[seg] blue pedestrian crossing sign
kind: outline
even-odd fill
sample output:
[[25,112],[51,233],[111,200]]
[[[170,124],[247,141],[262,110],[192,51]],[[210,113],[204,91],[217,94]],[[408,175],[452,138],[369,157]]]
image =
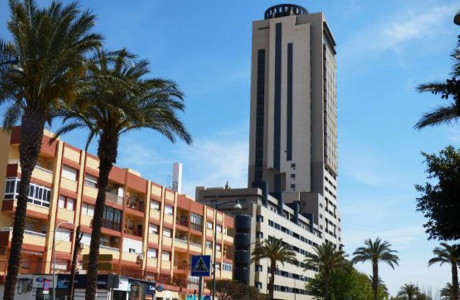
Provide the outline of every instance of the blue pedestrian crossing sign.
[[211,256],[209,255],[194,255],[192,257],[191,272],[191,276],[210,276],[211,268]]

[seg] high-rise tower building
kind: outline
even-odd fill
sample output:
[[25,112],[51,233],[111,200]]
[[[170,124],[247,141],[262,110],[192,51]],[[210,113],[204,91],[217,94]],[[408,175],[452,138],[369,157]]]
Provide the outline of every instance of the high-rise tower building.
[[271,7],[265,13],[264,20],[253,21],[251,92],[250,150],[248,183],[250,187],[267,187],[270,194],[279,200],[280,213],[284,204],[291,204],[297,202],[301,213],[310,217],[313,222],[319,225],[324,239],[340,246],[340,219],[337,209],[337,118],[335,42],[323,13],[310,13],[301,6],[285,4]]

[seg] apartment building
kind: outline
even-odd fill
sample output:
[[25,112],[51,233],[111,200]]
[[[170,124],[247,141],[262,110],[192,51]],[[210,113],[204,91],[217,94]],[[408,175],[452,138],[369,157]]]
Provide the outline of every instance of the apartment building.
[[[189,197],[148,180],[132,169],[124,169],[114,166],[109,178],[100,250],[100,254],[112,254],[113,270],[103,271],[156,282],[165,286],[165,291],[157,294],[157,300],[163,297],[178,298],[180,293],[193,293],[197,288],[197,278],[188,277],[192,255],[212,254],[214,230],[217,230],[216,278],[221,279],[232,279],[233,238],[229,234],[235,224],[232,217],[196,202]],[[49,146],[49,140],[53,133],[45,131],[39,158],[31,180],[20,273],[25,274],[52,274],[52,253],[55,248],[56,260],[54,267],[56,273],[68,273],[75,239],[75,228],[80,225],[83,236],[78,255],[78,267],[80,275],[86,273],[82,268],[82,255],[89,253],[92,219],[97,192],[98,158],[59,139]],[[0,284],[4,281],[12,233],[13,220],[21,171],[18,152],[20,128],[16,127],[10,133],[0,129],[0,203]],[[53,236],[55,232],[55,242],[53,248]]]
[[[276,272],[274,291],[274,299],[312,299],[305,286],[309,281],[315,277],[316,271],[312,269],[306,270],[303,261],[307,253],[314,253],[313,247],[322,243],[322,235],[317,224],[299,213],[299,208],[286,205],[282,208],[282,214],[279,213],[279,205],[278,200],[259,188],[232,188],[226,187],[212,188],[196,187],[196,199],[202,203],[210,205],[216,201],[223,204],[218,207],[227,214],[233,215],[235,219],[235,229],[234,242],[235,246],[234,265],[234,279],[258,288],[263,293],[268,293],[270,270],[269,260],[265,259],[260,261],[250,262],[251,254],[257,244],[270,237],[281,239],[295,251],[299,262],[298,265],[285,264],[285,265],[278,264]],[[234,210],[232,201],[237,201],[242,205],[242,210]]]

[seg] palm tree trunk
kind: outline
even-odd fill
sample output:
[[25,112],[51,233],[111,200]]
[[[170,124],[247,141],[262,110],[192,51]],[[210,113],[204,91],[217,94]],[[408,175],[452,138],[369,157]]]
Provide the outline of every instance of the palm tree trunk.
[[324,273],[324,298],[325,300],[329,300],[331,299],[330,290],[330,274],[329,270],[326,269]]
[[108,184],[109,174],[117,156],[118,136],[113,137],[103,132],[99,141],[98,150],[98,154],[100,161],[99,165],[98,192],[94,211],[90,248],[87,278],[87,285],[85,295],[85,299],[90,300],[94,300],[95,298],[97,285],[97,265],[98,261],[101,232],[106,195],[106,188]]
[[276,261],[271,261],[270,271],[271,275],[270,282],[269,295],[269,299],[272,300],[274,299],[274,287],[275,279],[276,265]]
[[372,287],[374,296],[374,300],[378,300],[378,284],[379,280],[378,273],[378,262],[373,262],[373,278]]
[[14,220],[13,235],[12,234],[11,248],[8,263],[8,268],[4,293],[4,300],[14,300],[15,288],[19,271],[24,232],[25,223],[30,182],[31,176],[37,161],[41,148],[45,119],[42,113],[32,110],[28,110],[24,112],[21,126],[19,152],[20,154],[21,178]]
[[459,285],[458,280],[458,271],[457,269],[458,265],[456,264],[452,264],[452,300],[459,300],[458,296],[458,289]]

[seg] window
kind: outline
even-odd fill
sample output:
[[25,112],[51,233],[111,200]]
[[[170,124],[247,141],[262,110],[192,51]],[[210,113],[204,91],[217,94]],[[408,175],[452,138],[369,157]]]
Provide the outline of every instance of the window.
[[203,217],[200,215],[193,213],[191,213],[190,216],[190,228],[198,231],[202,231],[203,227],[202,228],[203,221]]
[[163,251],[162,254],[162,260],[165,261],[171,261],[171,252],[165,251]]
[[153,248],[149,248],[147,254],[148,258],[157,258],[158,250]]
[[258,223],[259,222],[263,222],[264,219],[262,215],[257,215],[256,219]]
[[110,207],[106,206],[104,207],[103,220],[103,224],[102,226],[106,228],[118,231],[121,231],[121,211],[117,209]]
[[263,232],[258,231],[256,234],[256,238],[263,238]]
[[169,205],[165,205],[165,214],[169,215],[173,215],[173,207]]
[[136,249],[132,248],[129,248],[129,253],[136,253]]
[[68,230],[59,228],[55,233],[55,236],[56,242],[65,241],[70,242],[70,232],[72,231]]
[[295,174],[291,174],[290,178],[291,176],[291,179],[294,179],[295,181],[296,175]]
[[209,221],[207,221],[206,225],[208,229],[211,229],[212,231],[213,227],[213,223]]
[[216,263],[215,266],[215,267],[218,272],[221,268],[221,264],[220,263]]
[[152,234],[158,234],[158,225],[154,224],[149,224],[149,233]]
[[260,282],[256,282],[255,285],[256,288],[261,289],[262,289],[262,283]]
[[90,204],[84,203],[82,205],[82,214],[88,215],[90,216],[94,216],[94,206]]
[[261,265],[255,265],[255,271],[258,272],[262,272],[263,270],[263,266]]
[[232,264],[227,263],[223,263],[223,264],[222,266],[224,271],[232,272]]
[[172,235],[172,230],[168,228],[163,228],[163,236],[168,237],[170,237],[171,239]]
[[85,179],[84,183],[87,187],[88,186],[95,188],[97,187],[97,177],[93,176],[89,174],[85,174]]
[[[45,207],[49,207],[49,203],[51,194],[51,190],[45,187],[34,183],[30,183],[29,189],[28,202],[37,205]],[[6,187],[4,197],[4,199],[16,199],[18,195],[18,191],[20,179],[16,178],[7,178],[6,183]]]
[[223,232],[222,231],[222,226],[217,224],[216,227],[216,231],[219,233]]
[[58,207],[64,209],[71,210],[74,211],[75,199],[70,198],[60,195],[59,198],[58,203]]
[[75,169],[68,166],[64,165],[62,171],[62,177],[73,181],[77,181],[77,177],[78,171]]
[[154,210],[160,210],[160,203],[157,201],[152,200],[150,204],[150,208]]
[[217,251],[221,251],[222,246],[220,245],[222,244],[217,243],[216,245],[216,249]]
[[205,243],[205,247],[209,249],[212,249],[212,242],[208,240],[206,240]]

